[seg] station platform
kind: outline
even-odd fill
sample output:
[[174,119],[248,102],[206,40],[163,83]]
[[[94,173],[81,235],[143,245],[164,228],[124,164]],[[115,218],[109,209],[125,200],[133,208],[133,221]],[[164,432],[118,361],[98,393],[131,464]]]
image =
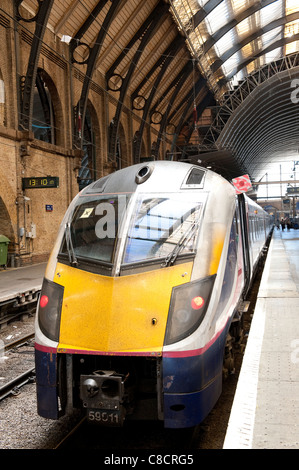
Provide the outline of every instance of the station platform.
[[47,263],[40,263],[33,265],[3,270],[0,271],[0,303],[5,302],[18,297],[26,296],[32,292],[38,292],[41,288],[44,274],[46,269]]
[[282,231],[275,228],[273,234],[261,282],[240,374],[223,447],[225,449],[299,449],[299,230]]

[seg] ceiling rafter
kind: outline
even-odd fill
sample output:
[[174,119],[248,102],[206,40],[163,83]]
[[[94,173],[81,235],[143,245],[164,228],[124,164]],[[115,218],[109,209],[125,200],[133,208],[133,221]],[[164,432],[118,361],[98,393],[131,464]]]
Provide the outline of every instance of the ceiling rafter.
[[[116,35],[113,38],[113,39],[101,55],[101,61],[105,61],[107,57],[118,42],[119,40],[129,28],[131,22],[131,18],[127,18],[129,19],[127,21],[123,23],[122,28],[120,28]],[[141,13],[143,8],[147,1],[148,0],[141,0],[143,1],[139,1],[137,6],[135,10],[135,15],[137,16]]]
[[[75,137],[76,137],[75,145],[82,145],[82,139],[80,134],[81,122],[85,122],[85,116],[89,91],[93,74],[103,41],[108,31],[110,24],[115,16],[121,2],[121,0],[114,0],[111,5],[109,10],[99,31],[96,43],[91,48],[89,57],[87,63],[87,68],[81,92],[81,96],[78,105],[77,104]],[[88,17],[82,30],[79,35],[83,34],[93,21]],[[107,0],[100,0],[97,6],[100,10],[103,8]]]
[[[141,37],[140,43],[131,63],[128,71],[121,86],[119,99],[116,111],[110,130],[111,130],[109,138],[109,156],[110,160],[114,160],[116,153],[117,137],[119,122],[123,106],[124,99],[126,94],[129,83],[144,49],[151,38],[163,22],[167,13],[167,5],[159,3],[149,16],[150,21],[146,21],[146,31],[143,27],[138,30]],[[121,54],[118,59],[110,69],[107,74],[107,78],[111,75],[121,60],[125,54]],[[134,39],[134,44],[135,42],[135,34]]]
[[160,124],[159,135],[158,133],[157,144],[154,153],[157,158],[159,154],[159,150],[162,138],[162,135],[166,127],[168,116],[169,113],[179,92],[180,92],[183,85],[187,77],[190,73],[192,69],[192,65],[188,62],[187,64],[178,76],[175,82],[174,89],[171,97],[168,102],[167,106]]
[[164,67],[166,61],[170,61],[174,59],[174,56],[178,50],[185,44],[184,38],[178,34],[175,39],[167,48],[160,56],[159,58],[153,66],[147,73],[139,84],[135,89],[131,95],[132,103],[139,94],[144,85],[146,84],[158,68]]
[[[160,70],[151,89],[150,95],[145,101],[142,118],[140,125],[138,134],[135,142],[134,153],[134,161],[138,162],[140,158],[141,143],[143,135],[145,125],[152,102],[157,91],[160,83],[170,64],[174,58],[177,51],[182,47],[184,43],[183,39],[178,35],[177,38],[167,49],[161,57],[159,61],[155,65],[150,72],[149,77],[159,66]],[[138,87],[132,95],[132,104],[138,95],[140,88]],[[141,89],[143,85],[144,79],[141,83]],[[148,80],[148,75],[146,79]]]
[[19,10],[23,1],[19,0],[15,0],[14,4],[15,16],[17,22],[22,22],[35,23],[35,29],[30,51],[26,74],[21,83],[21,111],[19,117],[19,125],[20,129],[32,131],[33,98],[37,72],[38,61],[45,31],[54,0],[45,0],[41,3],[39,3],[38,9],[36,15],[29,19],[25,18]]

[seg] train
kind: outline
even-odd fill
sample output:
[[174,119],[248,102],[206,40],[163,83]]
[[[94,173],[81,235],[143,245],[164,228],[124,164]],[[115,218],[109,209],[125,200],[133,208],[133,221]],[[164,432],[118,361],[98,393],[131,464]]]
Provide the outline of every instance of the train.
[[90,184],[77,194],[67,209],[46,267],[35,319],[35,366],[38,415],[54,420],[79,409],[92,422],[101,426],[122,426],[129,420],[162,420],[164,428],[189,428],[199,425],[214,407],[222,392],[223,372],[233,370],[233,344],[240,336],[244,302],[273,227],[273,218],[244,193],[238,194],[232,183],[213,171],[191,163],[171,161],[150,161],[120,169]]

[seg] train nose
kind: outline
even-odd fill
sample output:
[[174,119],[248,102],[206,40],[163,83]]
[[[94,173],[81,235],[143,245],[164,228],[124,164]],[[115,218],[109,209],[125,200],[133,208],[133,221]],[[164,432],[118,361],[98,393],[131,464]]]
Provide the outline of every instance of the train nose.
[[87,378],[83,383],[83,387],[84,387],[87,393],[87,394],[90,398],[96,396],[99,392],[99,388],[97,383],[94,379],[90,378]]

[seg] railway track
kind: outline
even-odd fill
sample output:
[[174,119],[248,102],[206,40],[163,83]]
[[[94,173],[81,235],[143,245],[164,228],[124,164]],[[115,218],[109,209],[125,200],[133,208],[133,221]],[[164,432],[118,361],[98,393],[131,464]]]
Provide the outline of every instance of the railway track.
[[5,345],[5,350],[9,350],[19,346],[22,346],[28,344],[28,342],[34,339],[34,332],[31,333],[27,334],[26,334],[21,337],[10,342]]
[[[16,375],[3,385],[0,388],[0,401],[9,396],[18,394],[21,387],[26,384],[35,380],[35,367],[32,366],[24,371]],[[5,354],[8,352],[18,348],[26,347],[30,346],[30,341],[32,341],[34,337],[34,333],[30,333],[22,336],[9,343],[4,346],[3,357],[0,356],[0,363],[5,361],[6,357]]]
[[0,301],[0,330],[5,328],[10,322],[26,317],[35,313],[38,299],[39,298],[40,290],[31,290],[23,294],[20,294],[10,299]]
[[10,395],[15,395],[19,393],[20,387],[30,382],[34,381],[35,377],[35,369],[34,367],[29,369],[12,380],[0,388],[0,401],[9,396]]

